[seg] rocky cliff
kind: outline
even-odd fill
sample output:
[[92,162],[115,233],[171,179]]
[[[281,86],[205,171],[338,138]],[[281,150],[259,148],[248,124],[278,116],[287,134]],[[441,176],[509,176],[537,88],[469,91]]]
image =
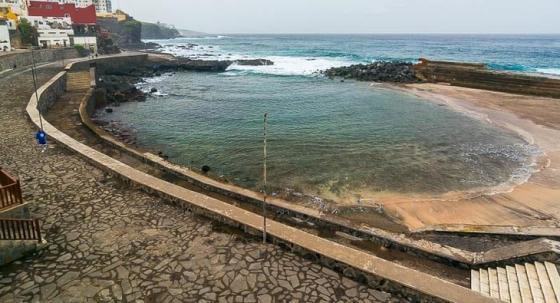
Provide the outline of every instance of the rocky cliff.
[[173,27],[162,23],[154,23],[142,22],[141,35],[141,39],[170,39],[174,38],[181,37],[181,33]]

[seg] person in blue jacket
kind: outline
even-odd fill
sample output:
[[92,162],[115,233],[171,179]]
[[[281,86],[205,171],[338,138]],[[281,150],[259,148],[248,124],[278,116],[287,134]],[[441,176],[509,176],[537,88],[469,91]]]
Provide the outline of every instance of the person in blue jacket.
[[47,137],[46,133],[42,130],[40,130],[36,133],[36,137],[35,135],[38,144],[42,147],[42,152],[44,152],[47,146]]

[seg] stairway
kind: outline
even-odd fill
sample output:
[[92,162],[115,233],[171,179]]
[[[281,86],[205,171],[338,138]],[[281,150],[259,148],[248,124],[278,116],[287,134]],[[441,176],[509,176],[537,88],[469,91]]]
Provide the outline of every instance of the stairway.
[[549,262],[536,262],[534,263],[527,263],[520,265],[483,269],[477,270],[471,270],[471,289],[487,296],[499,299],[505,302],[520,303],[560,303],[560,276],[556,265]]
[[79,71],[75,72],[71,72],[67,73],[67,89],[65,89],[69,92],[76,92],[80,91],[82,92],[88,90],[91,86],[91,82],[90,75],[89,71]]

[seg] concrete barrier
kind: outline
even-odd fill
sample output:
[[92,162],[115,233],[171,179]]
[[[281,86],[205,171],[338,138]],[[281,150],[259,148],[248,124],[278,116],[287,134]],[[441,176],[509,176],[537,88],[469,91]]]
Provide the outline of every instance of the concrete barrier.
[[444,82],[452,85],[473,88],[504,92],[518,94],[539,96],[556,98],[560,98],[560,79],[550,78],[542,76],[536,76],[517,73],[495,71],[487,69],[485,65],[481,64],[475,64],[451,62],[435,61],[424,59],[420,59],[420,63],[414,66],[415,74],[421,79],[428,82]]
[[[33,50],[33,56],[36,64],[39,63],[50,62],[65,59],[71,59],[80,57],[78,51],[73,48],[67,48],[63,49],[57,49]],[[12,54],[2,54],[0,57],[0,72],[11,69],[15,66],[19,68],[32,65],[32,60],[31,51],[27,51],[23,52],[16,52]]]

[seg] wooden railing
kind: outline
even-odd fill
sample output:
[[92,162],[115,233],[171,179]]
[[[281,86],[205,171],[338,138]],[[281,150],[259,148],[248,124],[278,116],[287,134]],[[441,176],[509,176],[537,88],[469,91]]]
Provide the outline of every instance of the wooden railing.
[[40,242],[41,238],[40,223],[38,219],[0,219],[0,240],[35,240]]
[[2,210],[19,204],[23,204],[23,200],[22,195],[20,183],[18,179],[13,177],[1,168],[0,169],[0,210]]

